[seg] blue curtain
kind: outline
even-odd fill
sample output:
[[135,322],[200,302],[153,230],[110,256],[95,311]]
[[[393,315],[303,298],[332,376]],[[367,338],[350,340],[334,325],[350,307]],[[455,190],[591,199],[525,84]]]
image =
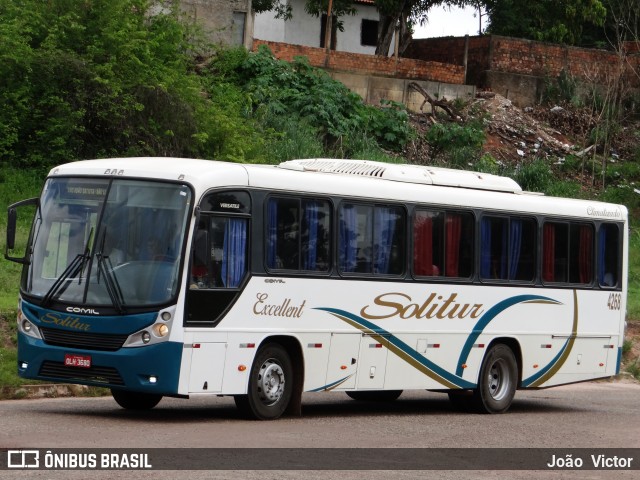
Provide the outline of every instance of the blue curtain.
[[508,267],[508,260],[509,250],[508,245],[509,237],[508,220],[499,219],[495,221],[500,223],[502,227],[502,233],[500,255],[500,269],[498,275],[498,279],[507,279]]
[[482,218],[481,229],[480,263],[481,262],[480,268],[481,278],[491,278],[491,223],[489,218]]
[[394,210],[389,208],[377,207],[374,211],[373,246],[374,244],[373,273],[382,274],[386,274],[390,273],[389,266],[393,241],[393,236],[395,231],[396,217]]
[[306,223],[308,235],[306,246],[306,250],[302,258],[302,270],[317,270],[318,238],[318,221],[320,206],[317,202],[309,202],[305,205],[304,218]]
[[606,271],[605,257],[607,238],[607,229],[605,225],[601,225],[599,232],[598,253],[598,281],[600,285],[605,285],[605,277]]
[[522,220],[516,219],[511,219],[510,228],[510,244],[509,253],[511,261],[509,269],[509,279],[516,279],[520,259],[522,239]]
[[244,219],[228,219],[225,225],[225,229],[223,243],[223,253],[221,271],[223,285],[228,288],[234,288],[238,287],[243,277],[246,270],[247,223]]
[[273,199],[269,201],[267,209],[267,240],[266,250],[267,266],[270,268],[277,268],[277,227],[278,229],[277,221],[277,202]]
[[340,267],[343,272],[355,272],[357,265],[356,254],[357,256],[357,221],[356,208],[353,206],[344,206],[341,210],[341,215],[339,227],[339,261]]

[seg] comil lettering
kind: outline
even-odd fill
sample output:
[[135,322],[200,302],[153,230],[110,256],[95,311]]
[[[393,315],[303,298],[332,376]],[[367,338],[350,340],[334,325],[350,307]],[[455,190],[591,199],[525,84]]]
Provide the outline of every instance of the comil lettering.
[[407,294],[395,292],[378,295],[374,300],[372,305],[364,306],[361,311],[361,316],[367,319],[376,320],[390,318],[397,316],[404,319],[414,318],[419,319],[451,319],[478,318],[484,312],[482,304],[457,303],[457,293],[451,293],[448,298],[433,292],[421,303],[416,302]]

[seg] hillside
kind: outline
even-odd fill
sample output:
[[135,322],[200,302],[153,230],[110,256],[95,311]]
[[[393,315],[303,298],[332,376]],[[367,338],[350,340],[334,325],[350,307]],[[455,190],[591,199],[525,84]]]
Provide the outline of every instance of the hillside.
[[[588,109],[565,102],[521,109],[500,95],[489,92],[480,92],[475,100],[463,105],[450,102],[453,115],[438,109],[436,114],[411,114],[412,125],[420,133],[405,149],[405,155],[411,163],[437,164],[441,163],[458,168],[478,169],[511,176],[524,183],[523,188],[544,191],[545,184],[526,184],[527,180],[520,173],[533,164],[546,167],[550,182],[562,187],[545,192],[560,196],[601,197],[605,200],[626,204],[632,211],[634,220],[638,219],[640,200],[640,149],[637,144],[640,139],[640,121],[625,118],[624,126],[618,126],[608,140],[606,156],[602,139],[593,138],[600,122]],[[469,145],[474,139],[468,129],[479,128],[482,139],[476,150],[467,150],[468,158],[462,165],[455,155],[434,154],[434,137],[428,137],[435,124],[445,129],[452,125],[459,125],[458,132]],[[442,137],[442,142],[456,142],[456,134]],[[610,190],[603,193],[603,183]]]

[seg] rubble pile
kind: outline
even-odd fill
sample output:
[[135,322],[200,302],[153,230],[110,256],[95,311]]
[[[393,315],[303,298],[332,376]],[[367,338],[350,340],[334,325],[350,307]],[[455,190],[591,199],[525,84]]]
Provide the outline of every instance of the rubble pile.
[[[473,119],[481,119],[485,127],[486,140],[483,147],[483,151],[505,165],[515,166],[524,161],[538,159],[548,159],[551,165],[563,164],[568,155],[580,157],[593,153],[594,145],[590,144],[590,134],[598,123],[598,119],[585,108],[579,108],[569,104],[564,104],[519,108],[508,99],[494,92],[479,92],[476,99],[466,104],[462,110],[456,112],[455,120],[452,115],[438,114],[410,114],[411,122],[417,132],[417,137],[406,148],[403,154],[410,162],[420,164],[432,164],[429,147],[424,138],[424,133],[435,123],[464,122]],[[637,129],[636,125],[621,128],[609,153],[610,161],[632,159],[637,146],[637,139],[633,134]]]
[[485,151],[491,154],[497,159],[511,163],[527,158],[562,158],[576,150],[574,144],[563,133],[536,119],[533,114],[533,109],[528,108],[523,110],[513,105],[511,101],[498,94],[494,94],[488,98],[478,98],[468,106],[470,112],[481,112],[485,119],[487,142],[485,146]]

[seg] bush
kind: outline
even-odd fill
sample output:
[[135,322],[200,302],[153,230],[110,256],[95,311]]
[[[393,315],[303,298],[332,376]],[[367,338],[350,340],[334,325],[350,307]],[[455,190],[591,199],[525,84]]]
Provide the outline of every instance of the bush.
[[178,19],[178,10],[150,9],[160,2],[141,0],[113,0],[109,2],[88,0],[82,2],[25,0],[20,2],[0,1],[0,44],[4,46],[0,74],[0,128],[6,133],[0,141],[0,154],[5,162],[15,166],[48,166],[77,159],[124,155],[160,155],[203,156],[226,149],[218,132],[224,124],[220,110],[203,100],[201,80],[192,70],[192,52],[197,48],[194,39]]
[[444,164],[454,168],[467,169],[472,168],[473,164],[481,158],[481,149],[485,139],[484,130],[480,122],[470,122],[465,125],[460,125],[456,123],[438,123],[432,126],[425,134],[425,139],[430,146],[431,162]]
[[522,163],[518,165],[515,174],[515,179],[522,188],[523,190],[537,192],[541,192],[546,193],[554,180],[554,176],[548,163],[541,159],[536,159],[530,163]]
[[238,79],[246,79],[241,84],[250,97],[255,118],[272,127],[284,119],[298,119],[316,129],[327,149],[336,148],[342,152],[351,150],[349,145],[350,139],[363,135],[372,137],[378,145],[399,152],[412,134],[405,107],[397,103],[387,102],[378,108],[364,104],[361,98],[341,83],[334,80],[324,71],[311,66],[306,58],[298,57],[291,63],[276,59],[268,48],[263,44],[256,53],[251,54],[239,68]]

